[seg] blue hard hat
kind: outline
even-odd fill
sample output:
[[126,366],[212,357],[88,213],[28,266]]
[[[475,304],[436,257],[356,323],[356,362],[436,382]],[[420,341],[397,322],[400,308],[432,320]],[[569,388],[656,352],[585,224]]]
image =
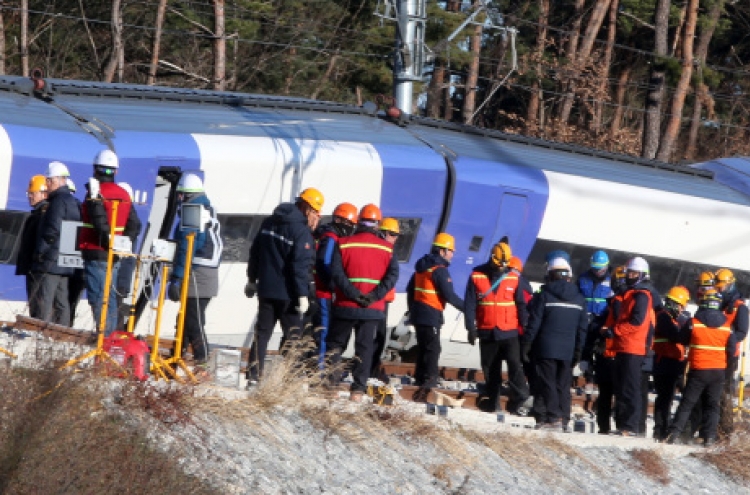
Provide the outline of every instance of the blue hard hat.
[[545,262],[549,265],[551,261],[557,258],[563,258],[566,262],[570,263],[570,255],[566,251],[562,250],[555,250],[548,253],[545,257]]
[[607,254],[601,250],[597,250],[599,251],[594,252],[591,258],[590,266],[593,268],[600,269],[607,267],[609,264],[609,258]]

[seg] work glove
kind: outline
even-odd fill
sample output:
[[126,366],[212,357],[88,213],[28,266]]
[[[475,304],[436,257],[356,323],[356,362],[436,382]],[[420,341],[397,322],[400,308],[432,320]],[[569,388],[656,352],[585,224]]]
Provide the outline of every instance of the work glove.
[[372,295],[370,294],[364,295],[362,294],[355,299],[355,300],[362,308],[366,308],[372,304],[373,300]]
[[523,363],[530,363],[531,361],[531,355],[530,357],[532,347],[532,343],[530,342],[525,342],[521,344],[521,358]]
[[306,297],[300,297],[296,308],[299,313],[304,314],[307,312],[310,307],[309,299]]
[[469,344],[473,346],[476,344],[477,336],[478,338],[477,330],[475,329],[469,329],[467,335],[467,339]]
[[100,185],[99,181],[95,178],[91,177],[88,182],[87,187],[88,187],[89,195],[91,199],[97,199],[100,195]]
[[247,298],[252,298],[256,295],[257,291],[257,286],[254,282],[248,281],[244,289],[244,292]]
[[584,360],[577,364],[581,373],[586,373],[590,366],[590,364],[589,362]]
[[180,302],[181,290],[181,279],[172,279],[169,284],[167,292],[168,297],[171,301],[176,302]]

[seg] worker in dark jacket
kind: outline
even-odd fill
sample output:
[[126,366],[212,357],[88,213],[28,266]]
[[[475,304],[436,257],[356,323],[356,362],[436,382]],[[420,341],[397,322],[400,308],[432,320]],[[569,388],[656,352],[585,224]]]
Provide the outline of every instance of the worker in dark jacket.
[[250,364],[247,372],[248,386],[254,385],[262,375],[267,346],[277,321],[281,326],[284,340],[296,340],[301,337],[305,316],[310,309],[310,298],[314,297],[312,290],[312,274],[315,261],[315,247],[312,233],[317,227],[324,201],[322,193],[314,188],[307,188],[301,192],[295,203],[283,203],[277,206],[271,216],[263,221],[251,247],[247,271],[248,281],[245,288],[246,297],[251,298],[258,294],[258,313],[250,355]]
[[70,310],[68,298],[68,279],[74,272],[73,267],[63,267],[58,264],[62,221],[77,221],[81,219],[78,203],[67,188],[67,179],[70,175],[66,165],[60,162],[50,162],[46,175],[46,184],[48,192],[46,213],[42,216],[37,240],[35,258],[31,270],[38,284],[36,289],[39,305],[38,318],[67,326],[70,321]]
[[15,274],[25,276],[26,280],[26,290],[29,307],[29,315],[33,318],[40,318],[40,307],[36,291],[37,280],[31,270],[35,256],[39,229],[42,217],[48,207],[46,179],[43,175],[36,175],[31,178],[27,191],[27,197],[32,210],[24,225],[20,236],[21,240],[17,257]]
[[[376,333],[370,377],[380,380],[384,382],[389,382],[382,366],[382,360],[388,340],[388,317],[390,305],[395,299],[396,291],[395,286],[387,294],[385,300],[384,319],[380,321]],[[394,246],[395,251],[395,245],[400,235],[400,226],[398,220],[394,218],[383,218],[378,228],[380,236],[387,242]]]
[[588,326],[588,315],[586,309],[586,302],[575,284],[571,282],[572,272],[568,263],[562,257],[552,261],[548,266],[548,282],[532,300],[529,306],[529,318],[522,340],[522,347],[525,361],[534,362],[536,379],[535,390],[542,395],[545,408],[545,415],[540,426],[543,429],[562,431],[570,420],[571,400],[570,394],[571,370],[580,360]]
[[689,368],[685,390],[673,422],[669,430],[668,443],[675,443],[686,425],[693,407],[700,402],[703,408],[702,421],[699,432],[704,446],[708,447],[716,443],[720,409],[720,403],[727,365],[727,349],[733,349],[735,345],[735,337],[727,321],[726,315],[721,311],[721,297],[715,289],[707,289],[703,294],[693,319],[688,321],[679,332],[679,339],[681,343],[689,346],[688,356]]
[[486,379],[486,401],[480,402],[480,408],[487,412],[495,412],[499,407],[503,360],[507,363],[510,395],[506,408],[510,413],[517,413],[530,394],[522,369],[519,339],[519,328],[527,323],[527,303],[518,281],[518,276],[507,268],[512,254],[510,247],[506,242],[498,242],[492,249],[490,260],[486,263],[475,267],[467,284],[464,301],[465,321],[469,342],[472,346],[479,338],[481,364]]
[[377,229],[382,216],[378,206],[368,204],[360,210],[357,232],[353,236],[340,239],[339,249],[335,251],[332,265],[332,276],[335,287],[334,320],[328,335],[327,342],[332,368],[332,381],[335,385],[340,379],[340,359],[354,328],[355,334],[355,358],[352,373],[351,400],[361,401],[370,374],[374,349],[374,340],[379,322],[385,317],[385,297],[397,282],[399,269],[397,260],[393,255],[393,246],[378,235]]
[[676,339],[679,330],[691,317],[690,313],[685,310],[690,297],[689,289],[681,286],[677,286],[670,289],[665,297],[664,308],[656,313],[656,321],[653,346],[655,356],[653,372],[655,390],[657,395],[654,404],[654,429],[653,438],[657,441],[662,441],[667,438],[671,415],[671,409],[677,385],[681,381],[685,371],[686,359],[685,346]]
[[420,387],[415,393],[414,400],[425,401],[432,388],[438,385],[439,371],[438,363],[441,351],[440,330],[444,323],[443,312],[448,302],[460,311],[464,310],[463,300],[455,294],[450,273],[448,268],[455,252],[455,239],[447,233],[439,233],[434,239],[431,252],[417,261],[414,272],[407,286],[407,293],[410,323],[415,326],[417,342],[417,357],[414,375],[416,385]]

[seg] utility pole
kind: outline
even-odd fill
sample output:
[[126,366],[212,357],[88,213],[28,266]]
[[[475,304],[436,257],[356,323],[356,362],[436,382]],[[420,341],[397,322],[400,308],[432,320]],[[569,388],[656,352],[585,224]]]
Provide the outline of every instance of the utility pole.
[[422,80],[425,54],[424,41],[426,14],[426,0],[392,0],[395,4],[397,28],[393,73],[394,89],[394,96],[397,107],[405,114],[411,114],[413,106],[413,82]]

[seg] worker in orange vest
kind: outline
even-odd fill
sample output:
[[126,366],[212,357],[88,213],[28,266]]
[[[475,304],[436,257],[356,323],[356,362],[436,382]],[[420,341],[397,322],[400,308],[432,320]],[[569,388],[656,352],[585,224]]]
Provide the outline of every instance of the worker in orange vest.
[[414,394],[414,401],[425,401],[431,390],[438,385],[439,371],[438,363],[441,351],[440,330],[444,323],[443,312],[448,302],[460,311],[464,310],[464,302],[455,292],[448,268],[455,252],[455,238],[448,233],[438,233],[434,239],[430,253],[419,259],[415,265],[415,271],[407,285],[407,293],[410,323],[415,327],[417,342],[417,358],[414,376],[416,385],[420,387]]
[[[387,329],[388,311],[391,303],[395,300],[396,290],[394,286],[387,294],[385,298],[385,318],[381,320],[376,333],[375,340],[375,345],[371,370],[370,377],[387,381],[387,376],[385,376],[381,369],[383,354],[385,350],[387,339]],[[381,222],[379,228],[379,235],[386,241],[395,246],[400,234],[400,227],[398,221],[394,218],[384,218]]]
[[703,411],[700,433],[704,446],[708,447],[716,442],[720,410],[720,403],[727,365],[727,349],[732,349],[735,344],[734,335],[727,321],[727,316],[720,310],[722,302],[720,294],[714,289],[709,289],[704,292],[697,311],[692,320],[688,321],[679,332],[679,341],[689,346],[688,359],[690,369],[688,373],[687,383],[673,423],[670,428],[666,443],[676,443],[689,418],[691,411],[695,405],[701,402]]
[[506,407],[509,412],[517,414],[529,395],[529,391],[522,368],[519,338],[519,326],[525,324],[528,318],[527,305],[516,274],[507,268],[512,254],[510,246],[505,242],[499,242],[493,246],[488,262],[475,267],[467,284],[464,300],[465,320],[469,343],[473,346],[479,338],[481,365],[485,373],[487,402],[480,403],[480,408],[487,412],[493,412],[499,409],[500,390],[502,381],[502,362],[507,362],[510,396]]

